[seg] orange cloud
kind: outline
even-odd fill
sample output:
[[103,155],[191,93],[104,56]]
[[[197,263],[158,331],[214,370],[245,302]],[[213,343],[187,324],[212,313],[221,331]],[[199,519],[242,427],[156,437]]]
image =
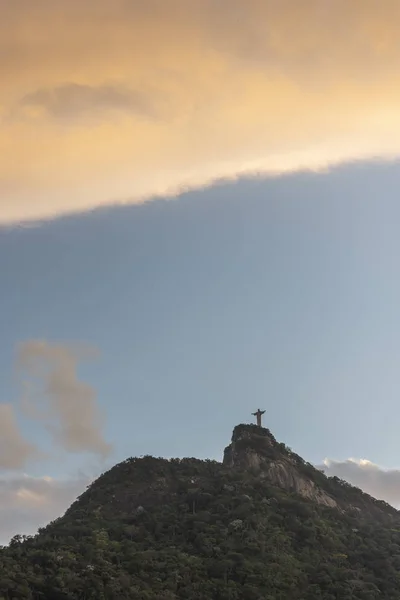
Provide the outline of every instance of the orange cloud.
[[37,448],[23,437],[18,427],[15,414],[11,404],[4,403],[0,405],[0,470],[6,469],[15,470],[22,468],[33,458],[37,458],[40,454]]
[[318,169],[349,160],[396,157],[400,150],[400,46],[400,6],[397,0],[303,0],[167,0],[85,0],[37,0],[33,12],[29,0],[14,2],[0,0],[1,16],[0,29],[0,223],[55,216],[117,202],[138,202],[157,194],[172,194],[183,187],[202,186],[222,177],[232,178],[245,173],[280,173],[300,169]]
[[[25,379],[27,393],[24,402],[25,413],[45,424],[47,429],[51,432],[55,444],[69,452],[90,452],[104,459],[113,449],[103,436],[103,419],[97,403],[95,390],[91,386],[80,380],[77,375],[78,364],[81,359],[93,357],[96,353],[95,348],[76,347],[60,344],[52,344],[44,340],[29,340],[20,344],[18,351],[18,366]],[[29,393],[30,387],[35,393]]]

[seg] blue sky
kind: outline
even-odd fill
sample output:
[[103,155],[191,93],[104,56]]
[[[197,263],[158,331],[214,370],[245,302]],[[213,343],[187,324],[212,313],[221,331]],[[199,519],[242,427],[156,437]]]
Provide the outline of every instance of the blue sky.
[[[399,42],[400,4],[341,0],[330,2],[207,0],[154,0],[150,3],[108,0],[77,2],[42,0],[32,12],[19,2],[1,3],[0,56],[6,57],[0,84],[0,516],[0,544],[16,532],[30,532],[60,514],[96,474],[128,456],[145,454],[220,458],[236,423],[248,421],[257,407],[266,409],[265,422],[276,436],[309,460],[377,495],[400,507],[399,408],[399,250],[400,127]],[[96,349],[99,357],[85,362],[82,347]]]
[[[252,419],[250,413],[259,406],[266,409],[265,425],[307,459],[317,464],[327,457],[340,460],[350,457],[365,458],[386,467],[397,467],[400,461],[397,437],[399,418],[399,268],[400,239],[398,235],[400,169],[398,165],[358,164],[323,174],[300,174],[274,179],[245,180],[188,193],[169,201],[157,201],[137,207],[116,208],[58,220],[27,229],[6,228],[0,233],[1,311],[3,315],[0,361],[2,401],[12,402],[18,411],[21,390],[12,367],[17,343],[38,339],[60,343],[85,342],[100,349],[100,358],[79,369],[79,377],[96,388],[98,403],[106,418],[104,437],[115,446],[109,464],[133,455],[193,456],[219,458],[235,424]],[[66,452],[61,461],[33,462],[31,473],[59,476],[92,463],[92,458]],[[22,431],[29,440],[49,448],[50,441],[42,426],[19,414]]]
[[[157,200],[143,205],[104,209],[83,215],[62,218],[27,228],[3,228],[0,233],[1,313],[3,317],[0,350],[1,401],[13,405],[20,433],[29,443],[50,454],[42,459],[28,456],[22,469],[4,471],[17,482],[22,472],[33,478],[49,477],[73,482],[72,490],[50,507],[49,515],[62,508],[90,477],[130,455],[193,456],[220,459],[235,424],[252,421],[251,413],[258,407],[266,409],[265,423],[277,437],[314,464],[333,458],[331,471],[357,480],[357,474],[344,472],[349,458],[366,459],[384,468],[395,469],[400,463],[398,442],[400,373],[399,267],[400,239],[398,235],[400,168],[397,164],[367,164],[348,165],[322,174],[303,173],[272,179],[246,179],[186,193],[172,200]],[[44,421],[30,418],[23,409],[21,379],[15,368],[17,347],[31,340],[45,340],[49,345],[83,343],[100,349],[99,358],[79,365],[77,377],[94,388],[98,407],[105,419],[101,435],[114,448],[104,462],[97,453],[68,451],[65,445],[55,445]],[[28,529],[47,518],[46,510],[29,520],[29,505],[21,507]],[[371,473],[362,472],[361,485],[369,490]],[[386,495],[383,485],[374,493]]]

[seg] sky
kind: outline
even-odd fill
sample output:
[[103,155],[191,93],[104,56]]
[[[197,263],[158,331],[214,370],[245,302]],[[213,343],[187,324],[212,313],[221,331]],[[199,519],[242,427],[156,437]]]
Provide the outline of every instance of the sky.
[[400,507],[399,388],[400,214],[399,5],[397,1],[251,0],[149,0],[145,2],[122,0],[36,0],[34,11],[29,0],[0,0],[0,544],[16,533],[30,533],[60,515],[95,476],[128,456],[194,456],[220,460],[236,423],[249,422],[258,407],[265,409],[264,425],[307,460]]

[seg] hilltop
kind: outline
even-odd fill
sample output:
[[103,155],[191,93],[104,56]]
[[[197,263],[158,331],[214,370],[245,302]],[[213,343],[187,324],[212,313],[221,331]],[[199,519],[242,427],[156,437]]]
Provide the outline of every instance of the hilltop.
[[329,478],[275,439],[270,430],[253,425],[238,425],[233,432],[231,443],[225,448],[223,462],[194,459],[130,458],[101,475],[71,506],[64,515],[29,538],[15,537],[7,548],[0,551],[0,599],[94,600],[229,600],[396,599],[400,598],[400,513],[386,503],[375,499],[337,478]]

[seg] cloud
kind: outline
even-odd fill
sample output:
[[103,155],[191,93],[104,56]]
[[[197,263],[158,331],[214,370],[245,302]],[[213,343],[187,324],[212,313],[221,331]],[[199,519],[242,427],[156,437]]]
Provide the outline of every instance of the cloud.
[[34,445],[25,440],[20,431],[17,424],[13,408],[11,404],[0,404],[0,469],[8,469],[13,470],[23,468],[29,460],[39,456],[39,451]]
[[90,478],[83,475],[73,478],[62,480],[57,480],[50,477],[33,477],[26,475],[21,475],[16,477],[0,478],[0,544],[6,545],[12,536],[17,534],[30,535],[35,534],[38,528],[46,525],[52,520],[62,515],[70,505],[85,489],[90,482]]
[[20,107],[27,109],[28,116],[31,111],[44,111],[54,118],[59,119],[89,118],[104,111],[127,111],[150,116],[153,112],[151,103],[141,93],[132,91],[121,87],[108,85],[92,86],[71,83],[49,89],[40,89],[27,95],[21,100]]
[[18,366],[25,379],[25,390],[24,407],[27,414],[45,424],[52,435],[55,443],[68,452],[90,452],[105,458],[110,452],[112,447],[104,439],[102,429],[103,423],[100,411],[97,405],[95,391],[91,386],[79,380],[77,374],[78,361],[94,357],[95,353],[94,349],[81,346],[74,346],[55,344],[40,340],[31,340],[21,343],[18,349]]
[[[37,0],[33,12],[28,1],[11,2],[0,0],[0,125],[0,223],[54,216],[117,202],[139,202],[154,195],[172,194],[186,187],[205,185],[221,177],[234,178],[245,173],[281,173],[298,169],[317,169],[350,160],[396,157],[400,150],[399,24],[400,8],[399,0],[337,0],[330,2],[319,0],[218,0],[146,0],[89,0],[80,3],[67,0]],[[158,118],[142,118],[148,109]]]
[[367,493],[374,497],[385,501],[396,507],[400,507],[400,469],[385,469],[365,459],[348,459],[344,461],[337,461],[326,459],[321,467],[327,476],[336,476],[347,481],[353,485],[360,488]]

